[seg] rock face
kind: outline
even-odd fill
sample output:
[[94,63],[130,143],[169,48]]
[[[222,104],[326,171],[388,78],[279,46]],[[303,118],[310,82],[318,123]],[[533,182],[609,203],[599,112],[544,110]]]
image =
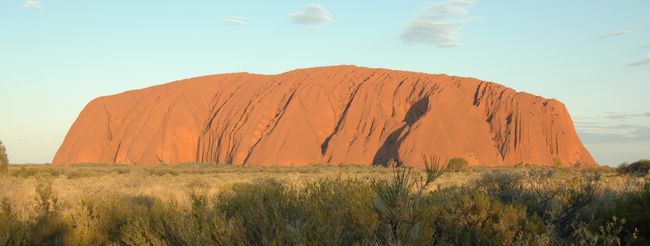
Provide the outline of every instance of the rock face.
[[218,75],[194,78],[98,98],[88,104],[73,125],[53,160],[54,164],[95,163],[114,163],[165,164],[195,162],[211,162],[253,165],[306,165],[314,163],[329,163],[384,164],[392,159],[414,166],[423,166],[422,154],[435,155],[444,159],[463,156],[472,165],[497,166],[527,163],[542,165],[556,164],[590,166],[596,164],[577,136],[573,123],[565,107],[561,102],[515,91],[501,85],[469,78],[347,66],[334,66],[297,70],[277,75],[259,75],[244,73]]

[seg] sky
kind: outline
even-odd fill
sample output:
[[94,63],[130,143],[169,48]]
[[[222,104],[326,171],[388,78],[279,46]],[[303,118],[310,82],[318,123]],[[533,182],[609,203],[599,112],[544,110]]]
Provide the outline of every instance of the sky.
[[650,0],[592,0],[588,1],[542,0],[519,1],[503,0],[382,1],[378,0],[332,1],[188,1],[1,0],[0,7],[0,139],[6,145],[11,163],[50,163],[68,130],[84,106],[93,98],[191,77],[232,72],[275,74],[299,68],[343,64],[473,77],[502,84],[517,90],[557,99],[565,103],[585,145],[599,163],[613,165],[650,157]]

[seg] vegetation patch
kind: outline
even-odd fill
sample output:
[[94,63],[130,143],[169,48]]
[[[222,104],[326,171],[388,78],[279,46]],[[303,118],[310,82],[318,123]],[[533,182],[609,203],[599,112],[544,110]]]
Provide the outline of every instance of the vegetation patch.
[[[435,157],[425,157],[426,168],[422,170],[404,167],[393,168],[319,165],[311,167],[279,169],[189,165],[181,167],[99,166],[60,168],[45,166],[12,167],[6,184],[33,184],[32,190],[23,192],[32,196],[22,199],[7,192],[0,193],[4,199],[0,204],[0,243],[7,245],[99,245],[116,244],[139,245],[461,245],[648,245],[650,232],[650,189],[647,178],[600,171],[526,167],[522,168],[468,169],[459,174]],[[127,192],[118,188],[70,194],[67,184],[95,183],[105,179],[138,183]],[[251,176],[251,180],[227,183],[215,188],[212,180],[220,180],[233,175],[241,178]],[[159,195],[172,187],[178,191],[167,197]],[[173,182],[177,180],[192,180],[183,186]],[[354,173],[359,176],[341,176],[345,173]]]
[[467,160],[461,157],[457,157],[449,160],[447,167],[449,171],[462,171],[467,169],[469,164]]
[[639,176],[647,176],[650,171],[650,160],[640,160],[629,164],[625,163],[621,164],[617,169],[617,172],[621,174],[625,174]]

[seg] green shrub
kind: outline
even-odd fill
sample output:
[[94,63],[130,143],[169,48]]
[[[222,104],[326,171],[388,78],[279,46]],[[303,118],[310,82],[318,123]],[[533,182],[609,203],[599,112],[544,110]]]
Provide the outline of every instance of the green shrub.
[[506,203],[521,202],[524,200],[524,183],[526,176],[523,174],[518,172],[494,171],[485,173],[481,179],[475,184],[475,189],[485,192],[493,197],[495,197],[501,201]]
[[368,182],[356,180],[329,179],[308,183],[299,193],[302,209],[306,219],[304,229],[307,244],[318,245],[342,245],[354,242],[361,244],[369,244],[374,242],[374,233],[379,227],[379,219],[370,205],[375,197]]
[[82,200],[80,209],[74,211],[71,215],[71,222],[75,225],[66,239],[67,244],[82,245],[106,245],[114,242],[118,242],[121,238],[123,226],[127,223],[127,219],[132,211],[137,199],[125,196],[120,196],[113,194],[99,194],[81,198]]
[[583,245],[587,246],[594,245],[621,245],[622,243],[621,239],[618,235],[622,232],[625,222],[625,220],[618,219],[617,217],[613,217],[610,221],[606,222],[604,225],[596,226],[581,222],[575,227],[575,231],[572,236],[573,242],[576,245]]
[[457,171],[462,171],[468,168],[468,161],[465,159],[461,157],[458,157],[450,159],[447,165],[447,169],[450,171],[459,172]]
[[549,245],[552,240],[552,233],[546,226],[543,220],[536,215],[529,215],[525,207],[521,205],[511,204],[506,204],[480,191],[464,189],[453,189],[443,192],[437,192],[430,201],[430,206],[424,211],[428,213],[426,224],[433,229],[432,236],[435,244],[444,245],[512,245],[516,244],[527,245]]
[[218,196],[215,207],[221,211],[230,222],[235,224],[238,229],[235,233],[247,242],[253,244],[296,244],[301,237],[300,230],[302,216],[299,205],[297,201],[298,198],[292,188],[280,182],[273,180],[265,180],[252,184],[237,184],[228,191],[222,193]]
[[645,160],[640,160],[632,163],[630,164],[625,163],[621,164],[617,169],[618,174],[626,174],[638,176],[647,176],[650,171],[650,160],[647,160],[643,159]]
[[[562,244],[568,243],[571,236],[576,234],[576,229],[582,224],[590,224],[602,218],[596,218],[599,214],[588,206],[593,206],[600,184],[600,176],[596,174],[584,173],[577,177],[560,182],[555,178],[557,171],[553,169],[532,169],[525,173],[517,172],[506,172],[502,171],[486,173],[482,179],[478,182],[475,189],[483,191],[502,202],[506,204],[522,205],[530,216],[537,216],[553,229],[553,241]],[[589,228],[594,231],[599,228]]]
[[644,190],[640,192],[635,192],[627,194],[617,201],[614,209],[613,210],[614,216],[625,220],[625,225],[621,235],[625,242],[626,243],[633,243],[637,245],[646,245],[650,244],[650,185],[647,184]]
[[127,215],[125,223],[121,229],[120,242],[127,245],[189,245],[193,243],[184,230],[186,221],[182,213],[179,212],[174,203],[165,203],[153,198],[144,196],[135,196],[129,201],[131,210]]

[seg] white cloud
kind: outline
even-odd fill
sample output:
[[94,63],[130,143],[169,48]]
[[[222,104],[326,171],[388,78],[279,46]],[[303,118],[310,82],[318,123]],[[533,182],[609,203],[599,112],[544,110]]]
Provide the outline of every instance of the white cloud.
[[621,31],[609,33],[604,34],[598,37],[601,39],[609,38],[613,37],[626,35],[631,33],[631,31],[627,30],[623,31]]
[[301,10],[297,12],[293,13],[289,15],[293,23],[314,26],[319,26],[328,22],[334,21],[334,19],[325,6],[320,4],[308,4]]
[[26,0],[20,5],[24,8],[36,10],[41,10],[44,8],[39,0]]
[[635,66],[650,65],[650,54],[648,57],[635,61],[628,63],[629,66]]
[[247,26],[248,24],[248,19],[244,17],[229,17],[231,18],[224,19],[224,22],[231,25],[238,26]]
[[430,44],[435,45],[440,48],[453,47],[462,45],[462,41],[460,33],[464,26],[475,19],[469,15],[469,8],[475,4],[477,0],[447,0],[443,2],[429,5],[422,10],[415,19],[408,24],[401,36],[402,41],[409,44],[416,43]]
[[650,44],[642,46],[641,45],[640,49],[650,48]]

